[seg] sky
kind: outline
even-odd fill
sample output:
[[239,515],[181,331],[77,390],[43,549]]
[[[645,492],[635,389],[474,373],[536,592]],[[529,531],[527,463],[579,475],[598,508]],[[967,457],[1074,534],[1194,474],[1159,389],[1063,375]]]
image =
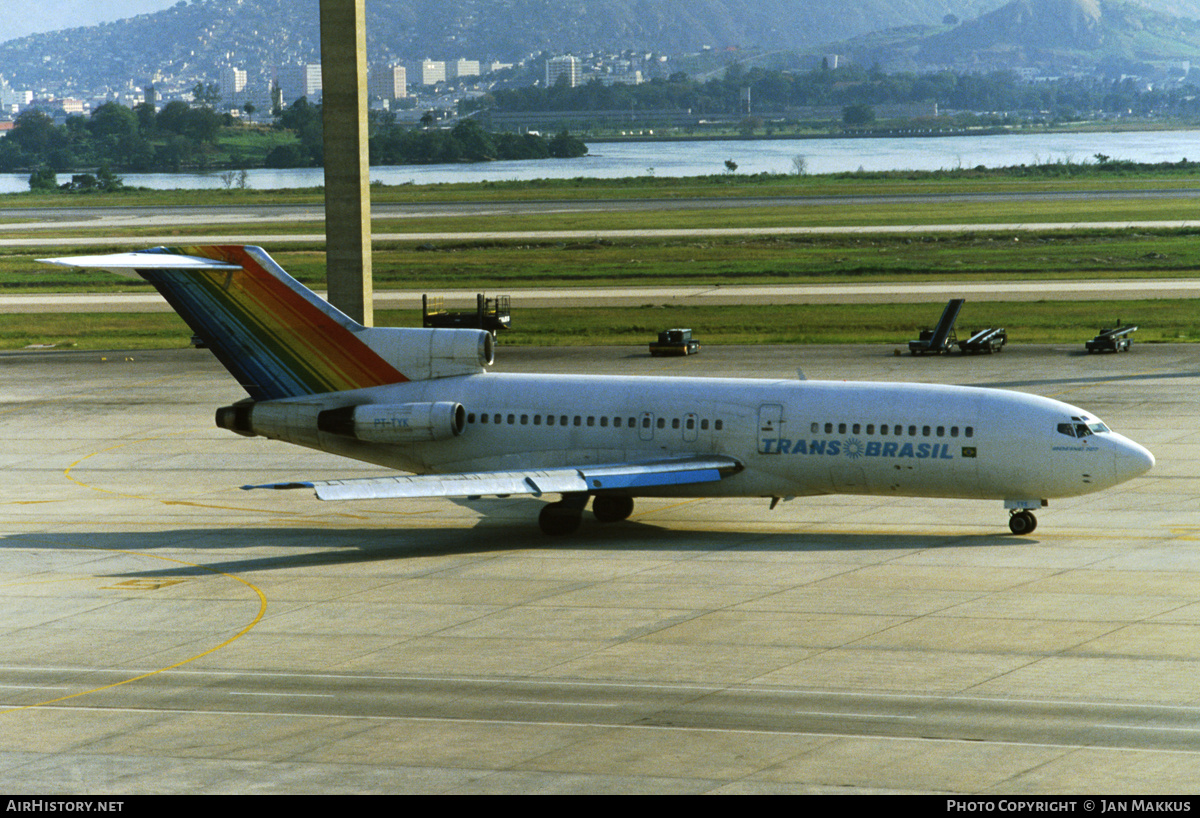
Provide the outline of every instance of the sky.
[[48,0],[39,3],[26,0],[0,0],[0,42],[18,38],[30,34],[83,26],[88,26],[164,9],[176,4],[180,0]]

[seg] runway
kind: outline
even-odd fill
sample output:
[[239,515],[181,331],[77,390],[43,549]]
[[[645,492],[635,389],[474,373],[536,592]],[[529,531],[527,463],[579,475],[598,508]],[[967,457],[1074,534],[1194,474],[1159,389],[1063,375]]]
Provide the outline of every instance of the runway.
[[[374,232],[372,242],[503,241],[535,241],[540,242],[581,241],[659,240],[778,236],[911,235],[982,233],[1016,233],[1100,230],[1191,230],[1200,227],[1200,220],[1124,220],[1120,221],[909,224],[703,228],[535,230],[489,230],[418,232]],[[166,232],[136,237],[107,235],[101,236],[43,237],[22,235],[0,238],[0,248],[81,247],[129,247],[132,240],[140,247],[166,245],[247,244],[265,246],[324,243],[325,233],[217,233],[181,236],[177,233]]]
[[[1035,298],[1040,301],[1177,299],[1200,297],[1200,278],[1102,280],[1048,280],[900,283],[895,282],[824,285],[723,285],[631,287],[527,288],[508,289],[516,309],[583,307],[702,306],[875,303],[936,303],[957,296],[980,302],[1017,302]],[[171,312],[170,306],[156,293],[44,293],[36,294],[0,294],[0,314],[71,312]],[[419,309],[424,290],[374,290],[374,309]],[[477,290],[438,289],[447,305],[473,306]]]
[[694,358],[662,361],[631,348],[499,349],[498,370],[761,376],[956,382],[1025,389],[1082,405],[1155,452],[1159,465],[1146,476],[1111,492],[1051,503],[1033,537],[1011,537],[1000,503],[834,496],[791,501],[769,512],[766,500],[640,500],[632,520],[603,527],[588,518],[577,537],[549,541],[536,530],[537,499],[322,504],[304,492],[244,493],[243,483],[375,473],[367,466],[215,429],[212,410],[242,395],[206,351],[0,353],[7,446],[4,453],[0,628],[6,648],[0,659],[0,787],[11,793],[847,793],[1188,793],[1200,775],[1200,715],[1194,671],[1200,654],[1198,346],[1137,344],[1129,355],[1086,356],[1080,347],[1013,346],[998,356],[911,358],[882,347],[710,347]]

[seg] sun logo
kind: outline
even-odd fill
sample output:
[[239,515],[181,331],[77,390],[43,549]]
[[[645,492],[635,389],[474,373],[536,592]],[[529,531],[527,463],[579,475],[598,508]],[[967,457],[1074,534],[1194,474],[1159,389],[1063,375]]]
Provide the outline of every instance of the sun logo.
[[865,447],[862,441],[856,438],[849,438],[844,441],[844,449],[846,456],[852,459],[857,459],[863,456],[865,452]]

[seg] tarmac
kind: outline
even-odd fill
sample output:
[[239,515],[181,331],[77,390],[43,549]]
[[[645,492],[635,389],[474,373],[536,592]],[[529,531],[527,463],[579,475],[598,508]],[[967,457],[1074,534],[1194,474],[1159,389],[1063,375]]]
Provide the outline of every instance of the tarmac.
[[307,492],[245,492],[244,483],[378,474],[373,467],[217,429],[212,411],[244,396],[206,350],[87,352],[57,350],[0,354],[0,413],[6,428],[0,532],[0,791],[16,794],[263,793],[716,793],[1187,794],[1200,778],[1200,410],[1200,345],[1134,345],[1131,353],[1089,356],[1078,346],[1023,346],[1015,341],[1001,355],[912,358],[889,347],[709,347],[693,359],[653,359],[640,348],[523,349],[500,346],[496,370],[719,376],[936,381],[1024,389],[1085,407],[1156,454],[1150,474],[1105,493],[1051,502],[1033,536],[1011,536],[1001,503],[841,496],[796,499],[768,511],[768,500],[640,500],[630,521],[602,526],[588,516],[576,537],[549,540],[536,529],[536,498],[320,503]]

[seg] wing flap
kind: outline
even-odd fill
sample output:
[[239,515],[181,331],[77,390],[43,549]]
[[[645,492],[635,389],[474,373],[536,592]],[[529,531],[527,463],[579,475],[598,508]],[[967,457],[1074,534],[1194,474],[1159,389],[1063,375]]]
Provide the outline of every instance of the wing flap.
[[343,480],[277,483],[242,487],[248,489],[271,488],[275,489],[312,488],[320,500],[336,500],[503,495],[532,495],[646,488],[717,481],[742,469],[741,464],[734,458],[715,456],[665,459],[653,461],[580,466],[557,469],[389,476]]

